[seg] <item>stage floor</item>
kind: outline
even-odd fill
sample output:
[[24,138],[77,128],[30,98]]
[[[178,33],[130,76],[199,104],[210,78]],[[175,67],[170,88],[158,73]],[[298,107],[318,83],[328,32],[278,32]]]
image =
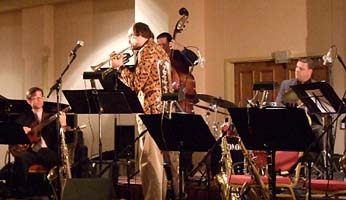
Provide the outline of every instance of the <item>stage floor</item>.
[[[221,200],[219,193],[219,188],[212,180],[210,186],[209,191],[206,183],[198,182],[198,180],[191,180],[186,183],[185,191],[187,196],[186,200],[196,200],[194,199],[203,200]],[[116,192],[117,196],[116,199],[142,200],[143,198],[142,188],[141,185],[142,185],[140,177],[136,177],[130,181],[130,186],[127,182],[127,178],[122,176],[120,177],[119,178],[119,184]]]

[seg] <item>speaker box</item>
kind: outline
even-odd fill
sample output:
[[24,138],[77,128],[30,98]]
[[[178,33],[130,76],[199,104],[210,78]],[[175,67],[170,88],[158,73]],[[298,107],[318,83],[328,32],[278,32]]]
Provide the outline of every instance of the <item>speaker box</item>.
[[67,180],[62,196],[62,200],[96,200],[94,199],[101,200],[111,200],[112,198],[113,190],[113,186],[110,179],[100,178],[73,178]]

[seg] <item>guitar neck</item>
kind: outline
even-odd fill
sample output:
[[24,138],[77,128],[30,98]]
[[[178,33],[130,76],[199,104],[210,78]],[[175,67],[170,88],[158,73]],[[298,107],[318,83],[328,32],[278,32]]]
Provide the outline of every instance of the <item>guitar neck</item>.
[[[54,121],[58,118],[58,114],[60,113],[55,113],[55,114],[51,116],[46,120],[40,121],[42,122],[35,127],[34,128],[34,132],[38,132],[42,130],[45,127]],[[71,107],[69,106],[67,107],[66,108],[61,111],[63,112],[67,112],[71,110]]]

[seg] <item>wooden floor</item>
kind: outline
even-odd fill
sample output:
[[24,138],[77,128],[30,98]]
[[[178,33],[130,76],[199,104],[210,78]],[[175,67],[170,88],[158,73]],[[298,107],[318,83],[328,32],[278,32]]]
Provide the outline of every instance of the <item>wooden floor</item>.
[[[211,182],[209,191],[205,183],[200,183],[195,180],[187,183],[186,190],[186,194],[187,200],[196,200],[194,199],[203,200],[221,200],[219,192],[219,188],[215,182]],[[140,176],[130,181],[130,186],[127,182],[126,177],[119,177],[119,185],[116,199],[139,200],[143,199]],[[312,200],[317,200],[336,199],[335,197],[327,197],[324,195],[312,195]],[[305,194],[305,190],[295,192],[298,200],[305,200],[306,198]],[[346,200],[346,196],[341,196],[337,199],[341,200]],[[276,198],[280,200],[283,199],[291,199],[289,198]]]
[[[196,200],[194,199],[203,200],[221,200],[218,187],[213,183],[209,184],[212,186],[208,188],[205,183],[202,183],[195,180],[192,181],[192,180],[187,183],[186,184],[185,190],[186,196],[185,194],[187,200]],[[140,200],[144,199],[143,196],[140,177],[137,177],[133,179],[132,178],[129,185],[127,181],[126,177],[119,177],[119,184],[116,193],[116,199]]]
[[[196,200],[194,199],[203,200],[221,200],[219,193],[219,188],[216,183],[212,181],[210,184],[210,188],[208,188],[206,183],[196,180],[191,180],[186,183],[185,190],[186,194],[184,199],[189,200]],[[115,200],[143,200],[142,185],[141,180],[139,176],[134,178],[130,180],[130,184],[127,183],[126,177],[120,176],[118,184],[115,193],[112,199]],[[22,198],[8,198],[2,197],[0,192],[0,200],[49,200],[48,196],[38,196]],[[313,195],[312,200],[336,199],[331,197],[327,198],[323,195]],[[303,190],[297,199],[301,200],[305,200],[305,194]],[[338,197],[342,200],[346,200],[346,197]],[[171,198],[167,198],[166,200],[173,199]]]

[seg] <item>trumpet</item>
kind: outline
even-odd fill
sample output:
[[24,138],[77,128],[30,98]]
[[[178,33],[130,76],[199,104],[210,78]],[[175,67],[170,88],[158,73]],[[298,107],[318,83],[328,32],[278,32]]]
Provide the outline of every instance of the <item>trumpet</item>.
[[[129,47],[127,47],[119,52],[113,55],[109,58],[103,61],[96,65],[92,66],[89,67],[93,70],[92,71],[96,72],[97,71],[103,66],[107,63],[111,63],[109,62],[114,58],[119,56],[125,52],[126,51],[130,49],[131,49],[130,45]],[[128,62],[130,57],[134,56],[133,55],[132,53],[132,55],[128,53],[127,52],[124,56],[124,64]],[[115,69],[111,68],[110,68],[105,71],[104,72],[106,76],[108,74]]]

